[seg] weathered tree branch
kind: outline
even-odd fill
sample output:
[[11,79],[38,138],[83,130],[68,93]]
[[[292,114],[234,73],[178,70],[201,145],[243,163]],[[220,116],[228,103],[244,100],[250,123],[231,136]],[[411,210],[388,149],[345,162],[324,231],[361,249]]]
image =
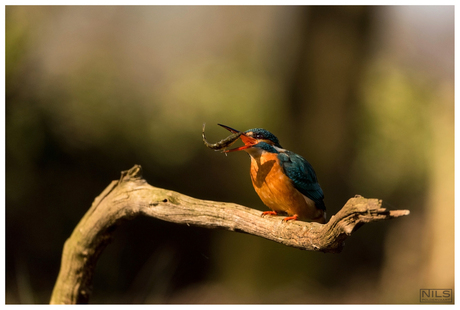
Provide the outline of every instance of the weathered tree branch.
[[282,222],[280,217],[261,217],[260,211],[235,204],[196,199],[173,191],[157,188],[150,185],[142,178],[140,166],[136,165],[132,169],[123,172],[120,181],[114,181],[96,198],[91,207],[81,220],[64,246],[61,267],[51,298],[51,304],[71,304],[88,302],[93,273],[100,254],[111,239],[114,229],[121,221],[143,215],[175,223],[199,226],[207,228],[221,228],[255,235],[300,249],[327,252],[340,252],[343,246],[343,241],[364,223],[389,219],[409,214],[409,210],[398,210],[390,211],[381,207],[381,200],[364,198],[359,196],[349,199],[345,206],[325,224],[311,223],[299,221]]

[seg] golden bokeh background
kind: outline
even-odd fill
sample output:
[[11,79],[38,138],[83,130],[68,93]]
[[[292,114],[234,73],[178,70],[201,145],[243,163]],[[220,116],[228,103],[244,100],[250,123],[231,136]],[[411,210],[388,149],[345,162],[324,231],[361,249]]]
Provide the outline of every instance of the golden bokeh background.
[[329,218],[354,194],[383,199],[386,208],[411,210],[410,216],[391,221],[365,225],[348,239],[342,254],[329,254],[301,251],[246,234],[183,226],[140,217],[118,228],[114,240],[100,257],[95,276],[91,303],[372,303],[419,303],[420,288],[454,288],[454,6],[6,6],[6,303],[48,303],[59,268],[63,244],[94,199],[120,172],[140,163],[145,179],[152,185],[177,191],[197,198],[233,202],[265,211],[249,179],[249,160],[245,154],[236,153],[225,156],[202,146],[201,125],[206,122],[208,141],[217,141],[229,133],[215,124],[220,123],[242,130],[260,126],[274,133],[284,147],[302,155],[314,166],[323,190]]

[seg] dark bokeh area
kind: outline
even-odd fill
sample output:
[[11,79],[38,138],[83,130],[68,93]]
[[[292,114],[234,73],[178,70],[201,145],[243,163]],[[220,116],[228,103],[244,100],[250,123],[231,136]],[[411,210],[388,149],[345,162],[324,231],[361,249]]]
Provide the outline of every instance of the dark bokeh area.
[[208,141],[216,141],[229,135],[217,122],[242,130],[257,127],[268,129],[278,137],[283,147],[304,156],[314,167],[325,194],[328,217],[334,214],[355,194],[382,199],[389,209],[410,209],[410,216],[392,221],[368,224],[354,233],[340,255],[301,251],[246,234],[178,225],[148,218],[137,218],[120,226],[97,264],[91,303],[419,303],[420,288],[454,288],[454,6],[304,6],[125,6],[6,6],[6,303],[48,303],[59,269],[63,244],[93,201],[124,170],[140,163],[147,183],[202,199],[233,202],[265,211],[249,179],[249,160],[244,153],[223,154],[206,149],[201,140],[201,126],[206,123]]

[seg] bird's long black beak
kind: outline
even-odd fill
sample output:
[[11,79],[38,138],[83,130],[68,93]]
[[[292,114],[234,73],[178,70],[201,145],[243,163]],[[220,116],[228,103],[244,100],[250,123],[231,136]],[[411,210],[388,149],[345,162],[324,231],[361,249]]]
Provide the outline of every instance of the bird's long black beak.
[[[251,147],[257,144],[258,143],[257,139],[250,137],[244,133],[240,136],[240,137],[243,142],[246,145],[237,148],[231,149],[224,152],[231,152],[243,150]],[[228,130],[233,133],[238,133],[241,132],[237,130],[225,125],[219,124],[218,125]]]
[[219,124],[218,125],[224,128],[233,133],[236,133],[241,132],[237,130],[225,125]]

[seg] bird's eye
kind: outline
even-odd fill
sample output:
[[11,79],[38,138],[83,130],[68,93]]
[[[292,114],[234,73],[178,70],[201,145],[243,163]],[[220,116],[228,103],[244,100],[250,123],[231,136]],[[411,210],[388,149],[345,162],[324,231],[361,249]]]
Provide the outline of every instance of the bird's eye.
[[263,139],[263,135],[261,134],[257,134],[256,133],[255,138],[259,139]]

